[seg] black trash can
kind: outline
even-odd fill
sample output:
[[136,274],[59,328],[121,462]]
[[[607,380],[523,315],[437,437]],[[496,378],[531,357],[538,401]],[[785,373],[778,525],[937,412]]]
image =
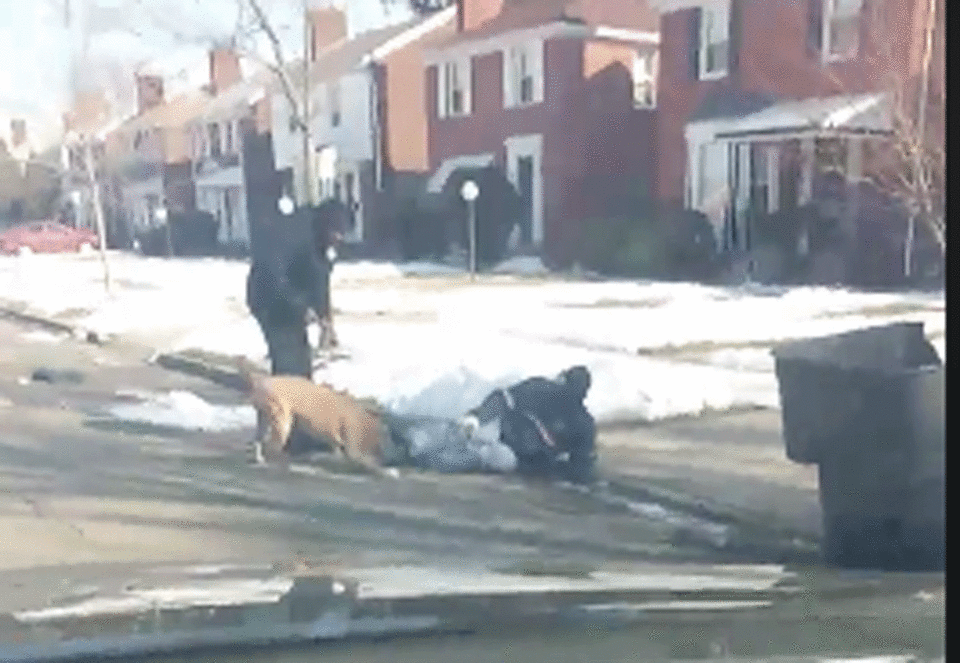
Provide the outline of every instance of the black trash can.
[[945,366],[924,335],[921,323],[901,323],[781,345],[774,352],[787,454],[793,461],[819,464],[819,487],[823,518],[823,556],[827,562],[846,567],[903,570],[942,569],[944,564],[945,390]]

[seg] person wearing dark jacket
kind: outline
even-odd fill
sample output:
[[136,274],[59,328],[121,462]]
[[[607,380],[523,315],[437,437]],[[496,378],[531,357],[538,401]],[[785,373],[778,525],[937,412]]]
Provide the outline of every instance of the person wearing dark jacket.
[[327,306],[327,271],[311,245],[305,245],[287,255],[276,246],[252,262],[247,281],[247,305],[260,327],[267,345],[273,374],[312,376],[311,352],[307,335],[308,315],[312,312],[319,317],[325,313]]
[[592,480],[596,460],[595,447],[596,425],[584,402],[591,385],[591,376],[587,367],[578,365],[567,369],[554,378],[536,376],[528,378],[505,389],[497,389],[490,393],[478,407],[471,410],[462,422],[467,429],[476,429],[498,419],[500,427],[500,440],[514,452],[517,460],[517,469],[519,473],[559,476],[571,481],[587,483]]

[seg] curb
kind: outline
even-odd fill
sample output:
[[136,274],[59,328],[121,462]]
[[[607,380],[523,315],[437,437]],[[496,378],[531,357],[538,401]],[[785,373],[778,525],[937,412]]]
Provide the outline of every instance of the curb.
[[683,618],[715,619],[718,613],[738,613],[771,607],[804,591],[793,574],[765,567],[727,571],[701,568],[683,571],[667,566],[634,573],[599,573],[586,579],[512,575],[487,571],[463,572],[415,567],[348,571],[337,575],[303,573],[292,576],[205,579],[139,588],[134,585],[111,593],[92,592],[80,599],[62,599],[39,608],[0,614],[0,661],[69,660],[92,656],[117,658],[219,647],[245,647],[437,633],[467,633],[522,626],[620,626],[683,612]]
[[7,305],[0,305],[0,318],[5,318],[36,325],[53,332],[66,334],[89,343],[101,345],[107,340],[95,331],[85,329],[79,326],[55,320],[51,318],[22,311]]
[[224,387],[238,391],[244,391],[244,383],[236,370],[217,366],[201,358],[192,357],[178,353],[161,353],[155,355],[150,362],[168,370],[179,372],[204,379]]

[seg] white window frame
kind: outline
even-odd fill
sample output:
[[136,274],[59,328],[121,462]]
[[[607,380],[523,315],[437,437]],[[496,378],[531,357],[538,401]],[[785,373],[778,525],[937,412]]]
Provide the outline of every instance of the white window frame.
[[657,108],[657,89],[659,54],[656,50],[643,50],[634,53],[632,68],[632,92],[633,104],[635,108]]
[[[439,118],[468,116],[472,111],[472,70],[470,57],[447,61],[437,65],[437,100],[438,104],[437,113]],[[453,94],[458,91],[461,93],[460,109],[455,111]]]
[[[502,51],[503,99],[504,108],[522,107],[534,105],[543,102],[544,94],[544,42],[540,40],[531,40],[510,45]],[[523,84],[525,79],[529,80],[529,99],[522,99]]]
[[[706,4],[700,8],[701,15],[698,53],[699,57],[698,70],[700,80],[715,80],[723,78],[729,74],[730,36],[730,13],[728,4],[724,2]],[[708,71],[708,52],[710,48],[718,46],[726,43],[727,56],[724,60],[721,68]],[[714,39],[719,33],[720,39]]]
[[[822,25],[822,46],[821,50],[825,62],[835,62],[856,58],[861,48],[859,27],[863,9],[863,0],[823,0]],[[847,52],[835,52],[833,48],[833,37],[837,22],[845,20],[854,21],[856,28],[856,42]],[[845,13],[838,13],[838,9],[844,7]]]

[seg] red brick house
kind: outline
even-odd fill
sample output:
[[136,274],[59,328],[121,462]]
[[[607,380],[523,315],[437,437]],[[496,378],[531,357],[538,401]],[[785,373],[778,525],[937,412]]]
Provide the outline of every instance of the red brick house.
[[[869,169],[883,138],[891,132],[894,108],[916,109],[916,91],[924,52],[929,0],[656,0],[661,13],[661,32],[656,191],[660,199],[681,201],[708,214],[725,248],[749,249],[748,219],[755,212],[765,213],[798,206],[814,196],[819,175],[830,169],[843,174],[857,204],[856,184]],[[944,39],[943,0],[936,0],[938,17],[934,40],[929,121],[933,131],[944,131]],[[846,230],[855,238],[852,210]]]
[[556,264],[567,264],[574,258],[582,219],[606,213],[610,201],[619,199],[628,189],[652,185],[654,174],[650,157],[658,98],[656,83],[659,16],[642,0],[458,0],[457,34],[427,52],[428,150],[431,175],[427,190],[437,192],[457,167],[500,166],[522,196],[521,242]]

